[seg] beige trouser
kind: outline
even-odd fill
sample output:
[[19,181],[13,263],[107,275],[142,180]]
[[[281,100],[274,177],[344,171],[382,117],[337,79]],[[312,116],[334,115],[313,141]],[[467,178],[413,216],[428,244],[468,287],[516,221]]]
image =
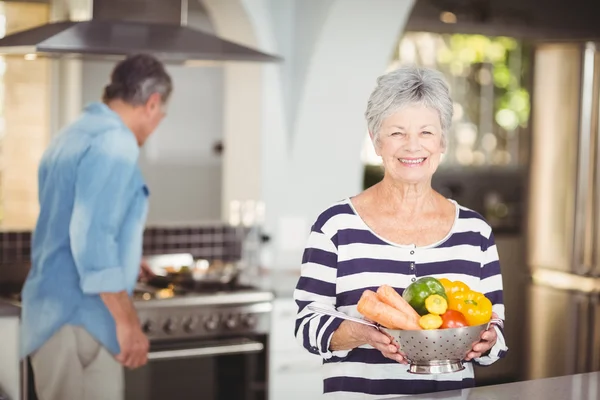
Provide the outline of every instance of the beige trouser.
[[37,351],[31,356],[36,392],[40,400],[122,400],[124,387],[122,367],[107,350],[98,343],[85,329],[76,326],[66,325],[55,334]]

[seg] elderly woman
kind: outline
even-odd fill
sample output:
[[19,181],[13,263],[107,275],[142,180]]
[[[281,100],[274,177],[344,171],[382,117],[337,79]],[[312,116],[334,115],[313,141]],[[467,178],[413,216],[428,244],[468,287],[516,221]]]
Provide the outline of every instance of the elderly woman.
[[382,159],[385,171],[382,181],[361,193],[332,205],[321,213],[312,227],[304,254],[301,274],[294,295],[299,308],[295,331],[296,337],[308,351],[323,357],[324,391],[326,398],[355,399],[374,399],[471,387],[474,383],[473,363],[489,365],[503,356],[507,349],[500,326],[493,326],[483,333],[466,358],[466,369],[454,373],[435,375],[410,375],[401,353],[388,336],[371,327],[345,320],[313,313],[307,306],[312,304],[324,308],[335,309],[355,317],[361,317],[356,308],[360,296],[366,289],[375,290],[382,284],[392,285],[400,294],[411,283],[424,276],[461,280],[490,299],[497,317],[504,319],[501,273],[492,229],[480,215],[444,197],[432,189],[431,181],[445,149],[446,135],[451,125],[453,104],[442,76],[436,71],[418,68],[401,68],[379,78],[369,100],[365,114],[371,138],[377,153]]

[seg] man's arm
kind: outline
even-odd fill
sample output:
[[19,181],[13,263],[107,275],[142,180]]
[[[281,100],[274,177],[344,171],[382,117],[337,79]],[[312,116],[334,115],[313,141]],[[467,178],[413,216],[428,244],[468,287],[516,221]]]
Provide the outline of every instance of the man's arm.
[[100,296],[115,320],[117,332],[117,338],[122,352],[115,357],[120,363],[129,368],[135,368],[146,364],[149,347],[149,342],[147,338],[140,329],[140,324],[135,309],[131,300],[126,292],[122,291],[117,293],[101,293]]
[[116,358],[125,366],[134,368],[144,364],[147,356],[148,342],[141,329],[133,304],[126,291],[127,287],[124,275],[124,267],[121,263],[117,239],[123,216],[128,207],[125,194],[135,171],[139,149],[134,138],[123,131],[109,131],[95,138],[80,161],[77,170],[74,205],[70,225],[71,250],[80,276],[80,283],[83,293],[90,295],[100,295],[115,320],[118,340],[121,352]]

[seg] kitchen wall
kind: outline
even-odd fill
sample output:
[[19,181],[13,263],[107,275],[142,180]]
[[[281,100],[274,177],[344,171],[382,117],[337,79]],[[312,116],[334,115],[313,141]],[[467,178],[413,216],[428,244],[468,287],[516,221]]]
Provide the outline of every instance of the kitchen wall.
[[[148,226],[144,235],[144,254],[187,252],[203,258],[233,260],[240,257],[239,232],[220,221],[221,159],[212,149],[215,143],[222,140],[223,102],[223,68],[218,66],[198,68],[168,66],[176,88],[170,103],[168,116],[144,148],[140,163],[152,192]],[[110,62],[51,61],[52,86],[51,119],[51,133],[55,134],[66,124],[78,116],[83,105],[91,101],[99,100],[114,64]],[[22,283],[29,269],[32,221],[20,229],[0,232],[0,285]],[[211,32],[213,28],[199,2],[190,2],[188,21],[190,25]],[[51,18],[60,20],[65,18],[59,2],[55,2],[51,10]]]
[[[195,220],[199,221],[220,219],[221,200],[221,157],[213,152],[213,146],[222,139],[222,120],[223,94],[222,87],[223,75],[221,67],[188,68],[169,65],[168,70],[172,77],[175,87],[168,109],[167,116],[145,145],[140,158],[140,165],[151,192],[151,199],[148,220],[149,225],[167,222]],[[84,104],[99,99],[113,67],[113,63],[85,61],[83,65],[82,90],[82,97]]]
[[[240,243],[241,231],[227,225],[214,223],[216,224],[165,226],[148,228],[144,231],[143,244],[144,254],[190,253],[198,258],[232,260],[239,259],[241,250]],[[0,232],[0,282],[3,282],[3,264],[9,268],[13,264],[29,264],[31,255],[31,248],[32,232],[28,230],[14,231]]]
[[[26,60],[22,57],[0,57],[0,229],[29,229],[35,222],[39,209],[37,201],[37,166],[50,136],[49,130],[49,61],[42,59],[32,61]],[[0,2],[0,29],[9,34],[48,22],[49,14],[49,7],[43,4]]]
[[[151,199],[147,225],[159,225],[165,223],[196,221],[220,221],[221,203],[222,162],[220,156],[213,151],[214,145],[222,140],[223,132],[223,68],[219,66],[195,67],[167,66],[174,83],[174,91],[168,107],[167,116],[146,144],[141,155],[140,164],[151,192]],[[97,61],[82,62],[81,95],[82,104],[99,100],[114,63]],[[210,21],[198,2],[190,2],[190,11],[188,15],[188,22],[190,26],[212,33],[214,29]]]
[[[192,224],[181,224],[173,226],[150,227],[145,230],[143,240],[143,251],[145,255],[177,253],[189,253],[198,258],[213,260],[235,261],[241,258],[241,231],[222,223],[196,225]],[[0,231],[0,293],[15,293],[19,291],[28,274],[31,263],[31,241],[32,233],[29,229],[21,231]]]

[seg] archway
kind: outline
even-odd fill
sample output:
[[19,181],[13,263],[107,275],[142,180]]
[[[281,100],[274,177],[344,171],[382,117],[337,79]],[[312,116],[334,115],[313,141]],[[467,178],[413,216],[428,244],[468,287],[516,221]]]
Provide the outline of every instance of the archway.
[[362,164],[354,155],[360,152],[365,124],[363,115],[368,96],[377,77],[389,62],[390,55],[412,7],[413,1],[363,0],[337,0],[306,2],[285,1],[281,2],[230,0],[205,0],[204,4],[220,36],[268,52],[282,55],[286,60],[280,65],[254,65],[237,63],[226,66],[225,113],[224,133],[225,137],[223,208],[226,219],[230,200],[259,199],[266,202],[265,228],[274,238],[268,264],[298,269],[308,229],[322,209],[343,197],[353,195],[361,189]]

